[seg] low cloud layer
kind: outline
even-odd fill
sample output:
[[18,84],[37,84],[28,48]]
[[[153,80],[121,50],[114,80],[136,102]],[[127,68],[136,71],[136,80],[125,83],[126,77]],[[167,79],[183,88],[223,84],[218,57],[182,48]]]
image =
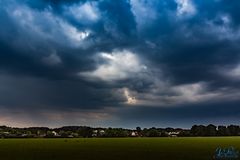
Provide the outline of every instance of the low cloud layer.
[[[20,125],[15,122],[23,120],[23,125],[46,124],[53,126],[67,124],[117,126],[125,124],[129,127],[142,124],[146,126],[153,125],[172,125],[189,126],[194,118],[199,119],[198,123],[207,122],[221,123],[223,117],[228,123],[233,123],[237,120],[240,89],[240,51],[239,44],[240,40],[239,1],[216,0],[203,1],[191,0],[121,0],[117,1],[103,0],[38,0],[34,1],[26,0],[2,0],[0,4],[0,16],[1,22],[0,33],[0,108],[4,123],[9,121],[8,125]],[[26,123],[32,120],[32,124]],[[134,116],[137,121],[133,122]],[[60,118],[56,121],[54,117]]]

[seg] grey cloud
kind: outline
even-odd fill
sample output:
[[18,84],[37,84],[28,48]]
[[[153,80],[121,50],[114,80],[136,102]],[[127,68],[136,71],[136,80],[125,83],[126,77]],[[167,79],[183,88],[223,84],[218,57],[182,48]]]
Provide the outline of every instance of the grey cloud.
[[[107,108],[122,109],[124,113],[128,112],[128,98],[124,93],[124,89],[128,90],[130,97],[135,97],[138,102],[130,107],[140,107],[139,112],[145,107],[153,111],[157,108],[173,106],[178,108],[170,108],[166,118],[176,115],[181,108],[190,114],[195,115],[200,109],[189,108],[185,110],[184,105],[193,106],[198,104],[205,106],[203,112],[207,114],[212,106],[203,104],[206,102],[213,103],[220,101],[226,105],[235,101],[240,88],[238,76],[239,56],[239,10],[240,2],[223,0],[219,1],[212,0],[206,1],[191,0],[188,4],[182,5],[183,1],[179,0],[146,1],[142,0],[121,0],[117,1],[103,0],[96,1],[90,0],[83,0],[59,1],[53,0],[35,1],[5,0],[0,2],[0,16],[1,20],[0,33],[0,104],[10,111],[20,109],[24,110],[33,109],[58,110],[62,112],[80,110],[103,110]],[[133,61],[128,60],[126,55],[120,56],[116,51],[129,51],[137,58]],[[151,116],[147,114],[139,118],[144,121]],[[98,56],[102,53],[107,53],[104,57]],[[108,60],[115,57],[117,61]],[[199,117],[207,118],[200,113]],[[125,119],[132,119],[126,115]],[[225,110],[222,104],[220,109]],[[222,111],[219,117],[224,116]]]

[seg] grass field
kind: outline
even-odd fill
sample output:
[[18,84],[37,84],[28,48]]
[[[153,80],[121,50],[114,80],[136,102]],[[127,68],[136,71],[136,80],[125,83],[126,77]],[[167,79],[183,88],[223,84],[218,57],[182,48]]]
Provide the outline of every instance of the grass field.
[[240,150],[240,137],[220,137],[216,138],[116,138],[104,139],[100,138],[80,139],[0,139],[0,160],[123,160],[128,159],[135,160],[152,160],[156,159],[161,160],[211,160],[217,147],[227,147],[232,146],[239,150]]

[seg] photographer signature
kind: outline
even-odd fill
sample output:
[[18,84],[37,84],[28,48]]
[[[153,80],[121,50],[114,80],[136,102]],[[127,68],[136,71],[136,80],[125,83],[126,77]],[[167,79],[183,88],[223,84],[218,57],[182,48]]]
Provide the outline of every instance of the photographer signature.
[[214,160],[235,160],[239,158],[239,151],[237,151],[234,147],[222,148],[218,147],[215,151]]

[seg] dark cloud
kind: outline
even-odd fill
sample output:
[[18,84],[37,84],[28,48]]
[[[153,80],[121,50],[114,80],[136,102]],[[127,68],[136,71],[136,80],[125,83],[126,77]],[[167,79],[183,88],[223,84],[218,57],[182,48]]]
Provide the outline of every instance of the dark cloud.
[[195,124],[208,124],[212,123],[217,125],[221,125],[238,124],[239,117],[240,113],[239,106],[239,101],[232,101],[234,102],[218,103],[204,103],[180,106],[176,107],[166,107],[162,108],[150,107],[143,107],[122,109],[116,116],[121,120],[117,123],[121,126],[125,124],[130,127],[133,127],[137,125],[144,127],[154,126],[155,127],[170,127],[168,126],[177,127],[184,127],[188,128]]
[[2,95],[0,99],[2,107],[3,106],[9,107],[9,109],[16,109],[20,108],[24,110],[33,110],[58,109],[64,111],[83,109],[87,110],[90,109],[97,109],[105,107],[119,106],[118,102],[124,101],[124,97],[119,96],[112,92],[108,89],[104,88],[100,88],[96,86],[91,86],[83,81],[75,80],[49,80],[38,78],[20,77],[16,76],[2,75],[1,78],[1,83],[5,85],[1,87],[0,94]]
[[[240,71],[239,42],[240,38],[239,19],[239,1],[215,0],[204,1],[194,0],[186,1],[188,5],[180,5],[181,1],[173,0],[155,0],[151,1],[141,0],[121,0],[117,1],[103,0],[38,0],[34,1],[26,0],[0,1],[0,17],[1,21],[0,32],[0,105],[11,111],[22,109],[27,110],[56,110],[60,112],[67,112],[79,110],[89,111],[95,110],[102,111],[120,118],[124,122],[132,121],[131,115],[135,111],[134,117],[144,122],[164,120],[165,124],[186,117],[190,120],[195,118],[208,120],[212,117],[220,118],[225,117],[236,117],[239,113],[236,100],[240,87],[239,82]],[[135,96],[137,104],[131,101]],[[158,113],[165,119],[158,119]],[[224,107],[231,106],[231,111]],[[137,108],[128,109],[132,105]],[[217,112],[217,116],[213,114],[217,108]],[[216,104],[221,100],[221,105]],[[182,120],[183,124],[188,120]],[[208,106],[207,101],[212,104]]]

